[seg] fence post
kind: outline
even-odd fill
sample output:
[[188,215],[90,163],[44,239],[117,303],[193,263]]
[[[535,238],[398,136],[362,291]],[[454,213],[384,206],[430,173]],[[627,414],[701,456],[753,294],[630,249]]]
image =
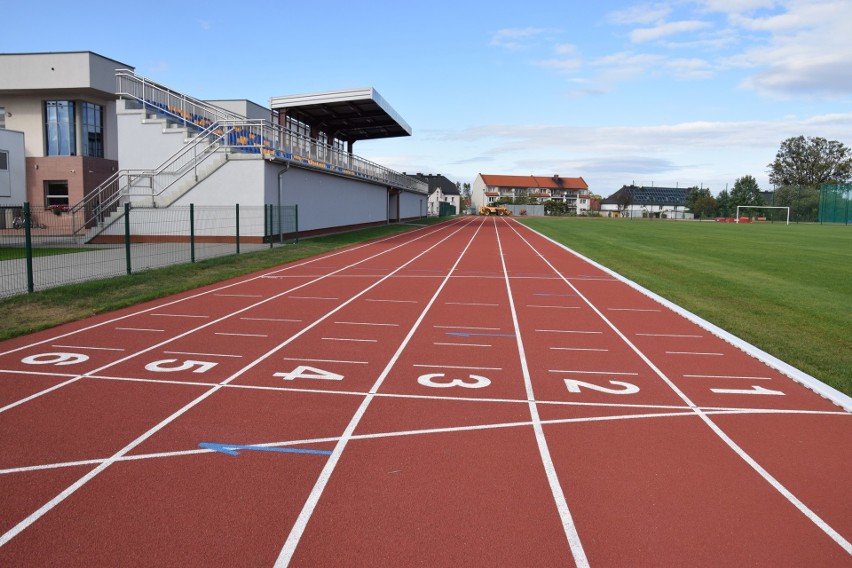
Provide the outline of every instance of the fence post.
[[25,202],[23,207],[24,217],[25,248],[27,279],[27,287],[28,293],[34,293],[33,252],[32,248],[31,221],[31,214],[29,202]]
[[130,208],[130,203],[125,203],[124,206],[125,251],[126,261],[126,272],[129,276],[132,272],[131,267],[131,258],[130,235],[130,224],[129,220]]
[[294,225],[295,239],[295,243],[299,243],[299,228],[298,221],[299,217],[298,212],[298,205],[297,203],[294,207]]
[[235,204],[236,222],[236,254],[240,254],[240,224],[239,203]]
[[195,245],[194,222],[194,204],[191,203],[189,211],[190,217],[190,240],[191,258],[191,262],[195,264]]
[[268,216],[269,222],[269,248],[273,248],[273,242],[272,235],[274,230],[273,223],[273,209],[271,204],[269,204],[269,212]]

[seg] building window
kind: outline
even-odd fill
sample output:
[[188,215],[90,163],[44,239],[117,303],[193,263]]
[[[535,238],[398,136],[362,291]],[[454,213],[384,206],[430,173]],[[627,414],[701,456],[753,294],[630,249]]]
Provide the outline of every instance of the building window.
[[0,107],[0,128],[5,128],[5,120],[6,114],[5,109],[4,107]]
[[0,151],[0,171],[6,171],[9,169],[8,160],[8,152],[4,151]]
[[67,180],[63,180],[59,181],[44,181],[45,193],[45,207],[58,206],[69,206],[69,201],[68,184]]
[[46,156],[65,156],[76,155],[76,135],[74,101],[45,101],[46,142]]
[[81,122],[82,130],[82,156],[104,158],[103,133],[103,111],[102,106],[94,103],[82,102],[82,118]]

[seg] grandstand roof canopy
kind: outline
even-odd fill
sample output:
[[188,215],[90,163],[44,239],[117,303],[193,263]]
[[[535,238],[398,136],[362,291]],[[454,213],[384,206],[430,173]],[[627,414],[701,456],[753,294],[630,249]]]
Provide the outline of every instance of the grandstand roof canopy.
[[582,177],[562,177],[555,175],[551,177],[545,176],[531,176],[495,175],[480,174],[483,181],[487,187],[524,188],[563,189],[584,190],[588,189],[588,185]]
[[322,131],[337,139],[351,141],[406,136],[412,135],[412,129],[401,117],[379,94],[374,88],[358,89],[276,97],[270,97],[270,108],[274,111],[285,111],[287,115]]

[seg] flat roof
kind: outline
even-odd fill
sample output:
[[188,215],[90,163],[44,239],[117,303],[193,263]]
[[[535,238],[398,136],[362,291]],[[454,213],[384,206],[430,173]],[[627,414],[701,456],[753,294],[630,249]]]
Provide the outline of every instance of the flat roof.
[[287,115],[317,128],[338,139],[354,142],[358,140],[408,136],[412,134],[411,128],[374,88],[357,89],[274,97],[270,97],[270,107],[273,111],[285,110]]

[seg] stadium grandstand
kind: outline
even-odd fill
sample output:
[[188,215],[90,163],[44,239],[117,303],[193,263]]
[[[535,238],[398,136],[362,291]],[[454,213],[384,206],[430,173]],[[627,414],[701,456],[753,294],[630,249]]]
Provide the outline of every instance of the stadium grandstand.
[[[25,201],[73,216],[74,233],[87,243],[121,230],[113,220],[129,204],[158,239],[155,220],[171,208],[185,206],[298,206],[298,224],[303,235],[421,218],[427,215],[428,184],[353,154],[353,146],[361,140],[411,136],[413,130],[374,88],[287,96],[270,96],[268,108],[248,100],[211,101],[198,99],[137,74],[131,66],[89,51],[76,52],[0,54],[0,107],[3,111],[3,129],[23,134],[24,152],[13,135],[0,138],[13,170],[24,172],[13,193],[0,197],[0,207],[19,206]],[[43,223],[58,222],[49,215]]]

